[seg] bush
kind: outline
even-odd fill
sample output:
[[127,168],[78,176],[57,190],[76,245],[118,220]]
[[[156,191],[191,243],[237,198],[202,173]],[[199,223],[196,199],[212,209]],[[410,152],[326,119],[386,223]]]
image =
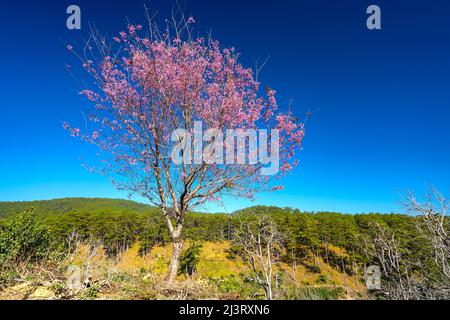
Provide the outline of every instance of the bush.
[[99,290],[97,287],[93,286],[87,288],[83,291],[82,298],[84,300],[94,300],[98,298]]
[[321,274],[318,278],[316,282],[320,284],[327,284],[329,281],[329,279],[327,275]]
[[59,282],[54,282],[50,287],[51,290],[57,295],[62,295],[66,293],[67,291],[67,287],[66,283],[58,281]]
[[191,276],[195,273],[196,273],[196,267],[199,261],[200,253],[201,253],[202,245],[200,244],[192,243],[190,246],[182,256],[180,260],[180,265],[179,269],[178,274],[183,274]]
[[7,270],[5,271],[0,271],[0,288],[6,286],[10,283],[12,282],[19,277],[19,274],[12,270]]
[[220,278],[216,283],[218,287],[220,293],[240,293],[242,289],[242,285],[233,275],[229,275],[231,276]]
[[32,208],[22,213],[18,213],[0,221],[0,270],[4,270],[22,263],[28,263],[32,264],[41,262],[44,258],[48,257],[51,245],[49,230],[36,220]]

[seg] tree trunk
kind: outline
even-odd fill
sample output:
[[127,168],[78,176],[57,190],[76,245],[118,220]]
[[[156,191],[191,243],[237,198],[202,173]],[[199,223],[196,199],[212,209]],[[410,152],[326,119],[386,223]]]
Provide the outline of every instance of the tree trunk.
[[272,287],[270,281],[270,279],[267,284],[265,295],[266,295],[266,300],[273,300],[273,296]]
[[180,261],[180,259],[182,248],[183,243],[181,238],[174,238],[173,241],[173,249],[172,256],[168,271],[166,278],[167,283],[173,283],[177,275]]

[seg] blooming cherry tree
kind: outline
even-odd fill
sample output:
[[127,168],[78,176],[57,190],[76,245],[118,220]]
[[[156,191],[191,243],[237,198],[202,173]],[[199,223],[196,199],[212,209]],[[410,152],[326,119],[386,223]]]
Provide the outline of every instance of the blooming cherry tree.
[[[182,247],[182,231],[187,213],[208,201],[219,201],[223,195],[229,195],[252,198],[256,192],[280,190],[282,186],[273,184],[270,180],[278,179],[295,166],[295,151],[299,148],[304,135],[303,126],[289,113],[279,112],[275,96],[276,92],[269,88],[262,90],[254,71],[238,63],[239,54],[232,48],[222,48],[218,42],[210,38],[192,37],[193,17],[186,19],[182,17],[161,33],[153,21],[149,20],[149,28],[132,25],[109,41],[94,31],[81,54],[69,45],[68,49],[81,59],[84,67],[93,78],[90,85],[81,92],[93,105],[89,118],[91,131],[84,132],[65,122],[65,127],[71,134],[97,146],[102,157],[101,171],[110,177],[118,188],[143,197],[160,208],[173,241],[173,253],[166,280],[171,283],[176,276]],[[204,127],[220,131],[265,128],[269,139],[275,139],[273,133],[276,128],[280,160],[280,171],[275,175],[262,175],[260,171],[267,163],[228,163],[209,161],[217,134],[207,138],[211,144],[198,150],[198,145],[193,146],[192,152],[201,152],[203,156],[200,161],[174,163],[171,154],[173,150],[174,132],[183,128],[185,136],[175,136],[181,143],[187,135],[194,134],[193,129],[196,122]],[[191,149],[181,149],[181,158]],[[228,140],[235,138],[227,135]]]

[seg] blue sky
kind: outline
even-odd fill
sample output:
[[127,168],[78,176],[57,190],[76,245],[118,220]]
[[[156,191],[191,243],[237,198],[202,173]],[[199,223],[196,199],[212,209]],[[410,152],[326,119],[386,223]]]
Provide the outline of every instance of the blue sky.
[[[279,103],[285,106],[292,97],[296,112],[302,114],[310,109],[315,111],[308,125],[299,167],[284,180],[285,191],[260,195],[255,202],[226,199],[226,209],[209,206],[210,210],[230,211],[253,204],[263,204],[294,207],[304,210],[326,210],[348,212],[381,212],[402,211],[399,201],[400,195],[409,189],[422,193],[427,182],[448,193],[450,177],[450,25],[450,3],[444,0],[426,1],[369,1],[341,0],[278,1],[230,0],[225,2],[190,0],[185,11],[195,16],[197,30],[202,34],[212,29],[213,36],[227,46],[235,46],[242,54],[242,63],[252,66],[256,58],[265,59],[270,53],[270,59],[262,74],[262,81],[277,90]],[[15,1],[2,5],[0,12],[1,67],[0,126],[0,201],[45,199],[76,196],[125,198],[126,194],[116,191],[105,178],[90,173],[81,167],[80,158],[91,160],[94,150],[79,141],[71,139],[61,127],[62,120],[82,121],[81,111],[90,107],[78,94],[78,86],[63,66],[74,61],[62,42],[77,44],[87,32],[88,22],[94,23],[104,33],[115,34],[124,29],[128,19],[133,22],[144,22],[143,1],[76,1]],[[66,7],[71,4],[80,5],[82,12],[82,31],[70,31],[65,28]],[[382,30],[370,31],[365,27],[366,9],[371,4],[380,5],[382,12]],[[161,19],[169,15],[173,1],[146,1],[149,6],[157,10]]]

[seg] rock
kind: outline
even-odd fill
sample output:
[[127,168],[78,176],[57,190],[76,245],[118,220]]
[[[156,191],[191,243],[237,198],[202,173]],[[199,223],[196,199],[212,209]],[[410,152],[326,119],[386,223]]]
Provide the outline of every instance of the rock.
[[7,288],[3,291],[0,292],[0,300],[46,300],[55,299],[55,293],[45,286],[33,284],[32,282],[24,282],[24,283],[11,287]]
[[54,292],[48,288],[43,286],[39,286],[41,287],[36,287],[34,291],[29,295],[28,299],[31,300],[51,300],[56,298],[54,297],[56,297]]

